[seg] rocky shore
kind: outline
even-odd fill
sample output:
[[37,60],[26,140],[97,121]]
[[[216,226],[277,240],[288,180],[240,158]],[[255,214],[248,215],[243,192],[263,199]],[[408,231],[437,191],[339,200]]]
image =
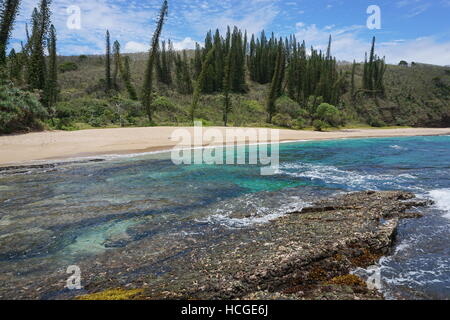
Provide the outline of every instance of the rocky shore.
[[376,264],[380,257],[389,254],[395,242],[396,231],[400,219],[421,217],[416,208],[429,205],[429,202],[416,200],[414,194],[403,192],[374,192],[370,191],[343,195],[330,199],[322,200],[298,212],[293,212],[272,222],[234,234],[213,244],[207,248],[191,248],[186,254],[180,255],[172,265],[170,271],[160,275],[152,275],[144,274],[126,285],[114,279],[113,274],[106,278],[92,279],[85,288],[91,295],[82,295],[82,299],[178,299],[328,299],[333,300],[352,299],[384,299],[376,289],[370,290],[362,279],[350,274],[356,267],[364,268]]

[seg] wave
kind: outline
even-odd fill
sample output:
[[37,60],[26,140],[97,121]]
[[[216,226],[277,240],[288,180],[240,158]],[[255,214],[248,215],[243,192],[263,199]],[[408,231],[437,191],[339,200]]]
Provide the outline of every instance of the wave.
[[268,223],[281,217],[291,212],[299,211],[309,204],[296,196],[284,196],[283,193],[268,193],[264,192],[259,194],[252,194],[218,204],[213,210],[214,214],[209,215],[204,220],[197,220],[198,222],[212,224],[218,224],[225,227],[234,229],[250,227],[254,225],[258,225]]
[[439,209],[445,212],[445,217],[450,219],[450,189],[438,189],[436,190],[430,191],[430,196],[434,201]]
[[390,148],[392,149],[405,151],[409,149],[408,148],[397,145],[391,145]]
[[[336,184],[345,185],[355,189],[366,189],[379,190],[381,186],[392,188],[400,187],[401,183],[407,183],[418,178],[410,174],[405,174],[395,175],[385,174],[373,175],[369,174],[365,175],[352,171],[347,171],[339,169],[333,166],[318,165],[306,163],[293,163],[291,164],[286,164],[281,166],[278,173],[300,178],[307,178],[313,180],[320,180],[329,184]],[[418,187],[410,186],[413,189],[418,189]]]

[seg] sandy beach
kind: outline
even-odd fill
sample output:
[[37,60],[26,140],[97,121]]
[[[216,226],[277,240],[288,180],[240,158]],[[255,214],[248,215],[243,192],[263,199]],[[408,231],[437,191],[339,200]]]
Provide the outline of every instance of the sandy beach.
[[[177,145],[179,141],[172,141],[171,136],[174,131],[181,128],[173,127],[149,127],[141,128],[95,129],[69,132],[65,131],[50,131],[16,135],[0,136],[0,166],[27,164],[36,161],[59,160],[78,157],[114,154],[140,153],[163,150],[169,150]],[[404,129],[351,129],[328,132],[298,131],[292,130],[279,130],[280,142],[304,140],[322,140],[348,138],[382,137],[419,136],[450,135],[450,128],[406,128]],[[208,127],[202,129],[217,129],[224,133],[225,127]],[[183,128],[192,133],[194,129],[192,128]],[[249,142],[266,142],[262,140]]]

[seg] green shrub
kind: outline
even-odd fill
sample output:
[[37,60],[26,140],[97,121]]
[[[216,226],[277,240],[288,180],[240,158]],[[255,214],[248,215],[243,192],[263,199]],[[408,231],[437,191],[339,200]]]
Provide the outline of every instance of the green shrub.
[[119,97],[114,97],[111,101],[112,104],[117,108],[121,110],[125,113],[126,113],[127,117],[141,117],[145,116],[145,114],[141,104],[139,101],[137,101],[125,98]]
[[342,124],[341,118],[341,114],[339,110],[334,106],[326,103],[321,103],[317,109],[316,116],[317,119],[327,123],[328,124],[335,127],[336,127]]
[[155,110],[160,111],[165,111],[174,112],[178,111],[178,109],[176,105],[168,98],[164,96],[158,96],[153,102],[153,106]]
[[257,101],[255,100],[243,100],[241,103],[242,107],[245,108],[250,111],[261,113],[265,112],[265,110],[264,106]]
[[48,114],[46,110],[40,103],[37,96],[32,93],[23,91],[15,87],[10,83],[0,84],[0,133],[11,133],[21,131],[28,131],[34,129],[42,129],[42,125],[41,120],[48,116]]
[[78,65],[76,63],[72,62],[65,62],[61,64],[60,63],[59,68],[58,66],[59,72],[63,73],[67,72],[76,71],[78,70]]
[[313,125],[313,126],[316,132],[317,131],[322,131],[328,127],[328,124],[325,122],[321,120],[314,120]]
[[386,126],[386,123],[382,120],[378,119],[380,118],[375,117],[371,117],[368,121],[368,124],[373,127],[382,127]]
[[273,117],[272,122],[274,125],[282,127],[292,128],[293,126],[292,118],[287,114],[282,114],[278,113]]
[[278,113],[283,114],[287,114],[292,118],[296,118],[300,116],[301,114],[301,108],[299,104],[295,101],[291,99],[287,96],[282,96],[276,100],[276,109]]
[[293,125],[294,128],[297,129],[304,129],[306,126],[306,120],[303,119],[303,118],[300,118],[296,119]]

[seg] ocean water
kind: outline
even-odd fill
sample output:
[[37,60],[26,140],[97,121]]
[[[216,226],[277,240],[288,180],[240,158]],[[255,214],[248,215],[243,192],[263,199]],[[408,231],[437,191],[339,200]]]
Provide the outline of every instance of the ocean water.
[[[189,250],[189,241],[196,236],[196,246],[208,246],[217,241],[225,241],[226,235],[270,222],[288,212],[300,209],[318,198],[341,193],[368,190],[404,190],[413,192],[420,197],[434,200],[436,205],[421,210],[425,218],[401,221],[394,255],[382,259],[377,267],[381,275],[381,289],[389,299],[450,299],[450,136],[435,137],[387,138],[288,143],[280,145],[280,168],[274,176],[260,176],[260,167],[253,165],[238,165],[216,166],[207,165],[175,166],[166,153],[110,157],[103,162],[64,165],[51,169],[30,169],[28,173],[0,175],[0,297],[15,297],[16,288],[26,288],[21,291],[25,297],[35,289],[45,287],[49,278],[69,266],[102,260],[116,270],[126,269],[124,261],[114,258],[119,253],[135,259],[148,254],[154,263],[145,270],[158,276],[166,272],[170,258]],[[41,297],[53,298],[52,294]]]

